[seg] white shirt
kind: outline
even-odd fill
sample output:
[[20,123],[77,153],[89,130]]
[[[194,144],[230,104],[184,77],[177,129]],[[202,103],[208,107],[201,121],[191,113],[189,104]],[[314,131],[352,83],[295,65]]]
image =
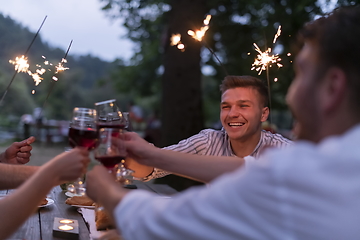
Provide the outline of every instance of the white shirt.
[[[224,129],[219,130],[209,129],[204,129],[197,134],[190,137],[181,141],[177,144],[169,146],[163,148],[166,149],[181,152],[201,155],[224,156],[230,156],[237,157],[232,149],[229,137]],[[279,134],[274,134],[268,131],[262,130],[259,142],[250,155],[255,158],[259,157],[266,147],[274,147],[281,148],[289,145],[293,142]],[[155,168],[152,174],[140,180],[147,181],[156,178],[163,177],[171,173]]]
[[256,161],[250,161],[246,168],[240,168],[232,173],[226,174],[213,181],[210,187],[193,187],[169,199],[160,198],[151,193],[139,190],[129,193],[118,205],[115,210],[116,222],[118,228],[125,239],[169,239],[173,240],[194,239],[277,239],[360,239],[360,124],[343,135],[326,139],[317,145],[309,142],[299,142],[287,148],[269,150]]

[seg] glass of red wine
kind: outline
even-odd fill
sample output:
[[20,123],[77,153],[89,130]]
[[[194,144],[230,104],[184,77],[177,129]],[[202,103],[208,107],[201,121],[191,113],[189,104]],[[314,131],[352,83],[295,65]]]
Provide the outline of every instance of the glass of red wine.
[[[92,150],[96,147],[98,140],[98,135],[97,131],[96,118],[97,114],[95,109],[86,108],[82,108],[76,107],[73,111],[72,119],[70,123],[69,134],[68,132],[69,144],[72,148],[73,147],[79,146],[88,148],[88,150]],[[82,178],[78,178],[78,179],[73,185],[69,185],[68,191],[77,195],[85,195],[85,189]]]
[[[128,159],[129,161],[129,157],[126,157],[125,160],[118,164],[117,173],[116,175],[117,181],[122,182],[124,187],[127,188],[133,189],[137,187],[133,183],[133,179],[132,173],[134,173],[134,171],[125,167],[125,164]],[[122,116],[124,120],[124,132],[128,132],[132,131],[132,128],[129,115],[129,112],[122,112]]]
[[[116,138],[116,137],[121,139],[123,131],[128,129],[127,128],[129,121],[127,121],[127,116],[123,111],[122,113],[116,103],[115,99],[95,103],[95,108],[97,112],[97,124],[99,136],[105,132],[108,134],[110,128],[115,130],[111,130],[111,136]],[[113,171],[117,170],[117,181],[121,182],[125,185],[125,179],[131,179],[133,171],[125,167],[124,163],[125,159],[125,154],[122,159],[112,160],[107,159],[106,162],[117,162],[115,166],[110,166],[111,170]],[[103,162],[101,159],[98,161]],[[108,166],[105,163],[104,166]],[[99,142],[104,141],[103,139]]]
[[117,128],[105,128],[103,127],[99,129],[99,141],[98,146],[94,149],[95,159],[102,163],[110,172],[114,171],[118,164],[124,160],[126,156],[126,149],[122,143],[123,139],[122,133],[123,135],[123,129]]

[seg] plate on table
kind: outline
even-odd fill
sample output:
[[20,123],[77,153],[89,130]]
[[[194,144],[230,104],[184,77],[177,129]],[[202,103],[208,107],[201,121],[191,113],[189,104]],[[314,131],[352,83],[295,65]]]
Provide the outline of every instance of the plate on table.
[[68,197],[81,196],[83,196],[81,194],[77,194],[70,192],[65,192],[65,195]]
[[68,205],[71,206],[80,208],[95,209],[95,206],[80,205]]
[[50,198],[46,198],[47,202],[47,203],[48,204],[37,206],[41,208],[42,207],[47,207],[53,204],[54,204],[54,200]]

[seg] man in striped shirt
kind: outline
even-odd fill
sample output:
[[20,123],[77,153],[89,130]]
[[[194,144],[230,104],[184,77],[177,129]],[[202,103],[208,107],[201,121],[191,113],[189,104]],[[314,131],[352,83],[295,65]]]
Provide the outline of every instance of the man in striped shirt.
[[[203,130],[199,133],[187,139],[181,141],[177,144],[166,147],[164,149],[209,156],[231,156],[243,158],[249,156],[256,158],[268,147],[284,147],[290,144],[290,140],[285,138],[279,134],[274,134],[270,132],[263,130],[261,124],[266,121],[269,115],[268,100],[268,91],[266,86],[260,79],[250,76],[226,76],[220,86],[220,90],[222,94],[220,108],[220,119],[223,127],[221,130],[207,129]],[[145,181],[156,178],[164,177],[170,173],[157,168],[145,167],[147,173],[152,173],[142,179]]]

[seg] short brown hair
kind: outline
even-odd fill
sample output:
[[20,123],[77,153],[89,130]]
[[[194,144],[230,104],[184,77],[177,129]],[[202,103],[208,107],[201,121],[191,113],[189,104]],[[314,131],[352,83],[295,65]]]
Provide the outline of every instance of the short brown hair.
[[222,82],[220,86],[220,90],[222,94],[227,90],[239,87],[244,88],[252,88],[256,90],[259,94],[264,107],[268,106],[269,99],[268,90],[267,86],[265,85],[263,81],[255,77],[249,76],[226,76]]
[[360,6],[356,6],[354,7],[344,7],[336,9],[331,13],[312,22],[305,24],[303,28],[299,33],[297,39],[298,47],[302,47],[305,42],[312,44],[318,48],[317,56],[319,64],[317,76],[319,80],[329,67],[337,67],[343,70],[346,75],[348,82],[348,88],[350,92],[349,96],[354,107],[358,107],[360,104],[360,69],[359,65],[360,41]]

